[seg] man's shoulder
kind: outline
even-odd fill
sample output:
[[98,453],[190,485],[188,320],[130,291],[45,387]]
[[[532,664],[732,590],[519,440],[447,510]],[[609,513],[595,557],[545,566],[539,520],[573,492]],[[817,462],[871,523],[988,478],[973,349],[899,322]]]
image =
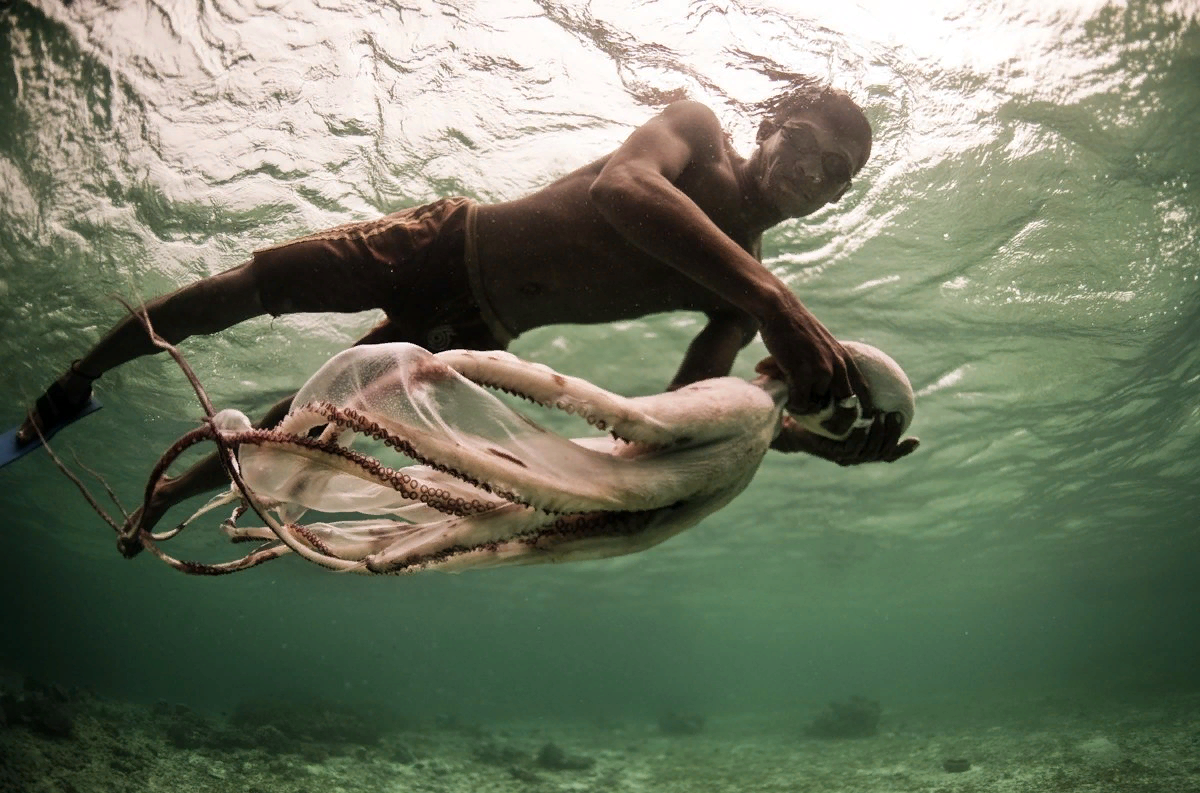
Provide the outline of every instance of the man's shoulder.
[[715,113],[711,108],[699,101],[686,99],[673,102],[665,107],[661,113],[661,117],[677,124],[690,125],[700,127],[721,129],[721,124]]
[[726,133],[719,119],[713,110],[703,103],[693,100],[679,100],[668,105],[660,114],[658,118],[669,127],[672,133],[689,142],[695,152],[710,151],[718,160],[725,152]]

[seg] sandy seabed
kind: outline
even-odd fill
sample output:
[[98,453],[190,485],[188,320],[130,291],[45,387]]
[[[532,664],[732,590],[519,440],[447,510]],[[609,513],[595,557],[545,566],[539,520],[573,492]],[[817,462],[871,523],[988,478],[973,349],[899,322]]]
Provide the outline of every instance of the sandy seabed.
[[[69,723],[9,720],[0,730],[0,791],[27,793],[151,793],[168,790],[195,793],[500,793],[511,791],[594,793],[772,791],[783,793],[897,793],[903,791],[1040,793],[1053,791],[1200,793],[1200,696],[1200,692],[1101,702],[1054,696],[985,704],[974,701],[884,709],[876,736],[828,741],[805,736],[801,716],[709,717],[696,734],[665,734],[659,722],[638,720],[573,723],[534,722],[471,724],[444,717],[366,732],[350,724],[353,741],[289,737],[297,713],[282,714],[280,723],[223,725],[223,716],[204,717],[183,706],[127,704],[74,693],[55,698],[69,714]],[[968,771],[946,771],[949,760],[967,761]],[[331,718],[347,727],[344,713]]]

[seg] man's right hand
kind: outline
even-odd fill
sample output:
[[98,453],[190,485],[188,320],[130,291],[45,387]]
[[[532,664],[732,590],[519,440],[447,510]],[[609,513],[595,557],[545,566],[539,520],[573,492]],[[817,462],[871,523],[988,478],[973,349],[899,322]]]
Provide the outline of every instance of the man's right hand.
[[787,320],[763,324],[760,331],[764,342],[774,359],[775,372],[759,370],[787,383],[789,388],[788,411],[798,415],[811,415],[819,413],[832,404],[835,411],[821,425],[836,436],[845,435],[859,418],[874,419],[878,414],[865,379],[847,351],[820,322],[801,306]]

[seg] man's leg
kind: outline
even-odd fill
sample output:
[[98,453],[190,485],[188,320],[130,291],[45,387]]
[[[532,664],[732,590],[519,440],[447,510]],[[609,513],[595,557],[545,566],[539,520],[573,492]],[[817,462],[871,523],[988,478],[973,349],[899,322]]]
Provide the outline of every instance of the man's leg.
[[[157,334],[174,345],[192,335],[213,333],[265,312],[259,298],[258,283],[252,271],[253,263],[248,262],[150,301],[143,306]],[[160,351],[150,339],[137,318],[127,315],[81,359],[73,363],[56,382],[59,389],[60,411],[82,406],[87,402],[92,382],[110,369],[135,358]],[[44,427],[47,418],[34,409],[18,431],[18,444],[28,443],[37,437],[33,421]]]
[[[463,242],[462,228],[468,205],[465,199],[445,199],[371,221],[340,226],[257,252],[249,262],[149,302],[144,308],[157,334],[174,345],[192,335],[214,333],[257,315],[309,312],[353,313],[382,307],[401,321],[386,320],[357,343],[362,344],[401,341],[425,342],[419,335],[439,323],[438,312],[453,297],[468,305],[471,291],[461,264]],[[80,406],[86,403],[91,381],[110,369],[136,357],[158,351],[135,317],[122,319],[85,357],[74,363],[58,382],[68,401]],[[216,457],[201,461],[187,472],[161,483],[145,514],[131,519],[145,529],[154,525],[172,504],[224,484],[226,478]],[[272,427],[285,415],[291,399],[276,405],[259,425]],[[22,429],[31,437],[35,435],[28,420]]]

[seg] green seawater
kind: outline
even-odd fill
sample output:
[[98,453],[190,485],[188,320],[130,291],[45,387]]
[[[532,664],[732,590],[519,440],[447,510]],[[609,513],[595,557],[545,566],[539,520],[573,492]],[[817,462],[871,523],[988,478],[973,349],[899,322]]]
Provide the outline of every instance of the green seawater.
[[[17,2],[0,8],[0,418],[12,426],[32,399],[122,315],[113,295],[144,299],[240,263],[250,250],[311,231],[457,193],[487,201],[513,198],[611,150],[669,99],[688,95],[711,105],[743,154],[754,144],[753,104],[778,90],[777,72],[811,73],[853,93],[876,129],[872,159],[842,203],[767,233],[764,259],[836,335],[881,346],[906,368],[917,391],[919,452],[900,463],[851,469],[772,453],[745,494],[697,527],[645,553],[610,561],[411,578],[337,576],[293,558],[220,580],[181,576],[148,556],[122,560],[110,533],[42,453],[0,470],[0,664],[8,676],[30,673],[126,702],[172,701],[216,713],[252,696],[384,703],[415,715],[468,718],[650,718],[670,708],[708,714],[794,713],[860,693],[890,706],[1003,697],[1009,692],[1189,692],[1200,686],[1200,15],[1195,2],[854,2],[826,10],[790,2],[430,2]],[[138,503],[149,467],[201,414],[187,383],[164,355],[114,370],[96,388],[105,409],[63,432],[55,447],[102,473],[128,507]],[[216,404],[256,413],[278,400],[379,317],[306,315],[253,321],[182,347]],[[518,339],[513,352],[631,396],[663,388],[701,319],[695,315],[666,315],[610,326],[544,328]],[[176,550],[211,562],[233,554],[212,520]],[[743,376],[765,352],[757,341],[738,360]]]

